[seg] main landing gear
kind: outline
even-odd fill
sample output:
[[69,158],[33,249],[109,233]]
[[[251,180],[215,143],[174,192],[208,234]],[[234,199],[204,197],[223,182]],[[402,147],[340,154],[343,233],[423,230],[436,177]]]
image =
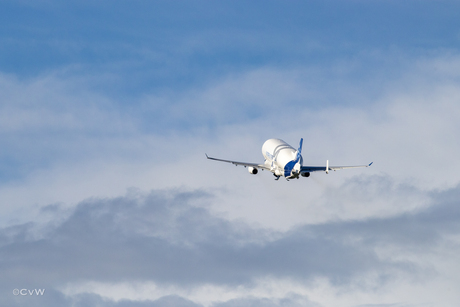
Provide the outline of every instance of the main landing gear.
[[280,176],[278,176],[274,174],[275,178],[276,176],[275,180],[279,180]]

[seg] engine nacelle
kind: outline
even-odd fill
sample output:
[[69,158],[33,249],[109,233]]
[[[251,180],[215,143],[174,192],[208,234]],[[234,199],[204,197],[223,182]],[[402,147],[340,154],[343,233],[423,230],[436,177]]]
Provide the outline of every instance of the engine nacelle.
[[258,173],[258,169],[254,167],[248,167],[249,174],[250,173],[254,175]]
[[308,172],[301,173],[301,176],[304,177],[309,177],[310,175],[310,173],[309,172]]

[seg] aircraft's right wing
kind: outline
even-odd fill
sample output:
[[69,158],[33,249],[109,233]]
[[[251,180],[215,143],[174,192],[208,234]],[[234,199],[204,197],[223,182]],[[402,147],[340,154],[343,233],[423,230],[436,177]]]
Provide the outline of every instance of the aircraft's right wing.
[[249,167],[260,168],[269,170],[269,169],[266,165],[262,164],[253,163],[243,162],[234,161],[221,159],[210,157],[206,154],[207,159],[223,162],[231,163],[238,166],[239,165],[246,166],[244,167]]
[[327,166],[302,166],[301,169],[301,173],[310,172],[320,171],[324,171],[328,172],[330,170],[334,170],[334,171],[343,169],[356,168],[367,167],[371,166],[373,162],[367,165],[346,166],[328,166],[328,161],[326,165]]

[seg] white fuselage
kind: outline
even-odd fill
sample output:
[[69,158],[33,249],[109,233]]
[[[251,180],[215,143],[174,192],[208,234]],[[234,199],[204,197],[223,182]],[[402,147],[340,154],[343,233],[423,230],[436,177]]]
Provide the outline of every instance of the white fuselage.
[[287,178],[293,178],[298,177],[300,172],[303,161],[301,156],[299,152],[288,144],[282,140],[278,139],[269,139],[263,144],[262,149],[262,153],[265,159],[264,165],[277,176],[283,176]]

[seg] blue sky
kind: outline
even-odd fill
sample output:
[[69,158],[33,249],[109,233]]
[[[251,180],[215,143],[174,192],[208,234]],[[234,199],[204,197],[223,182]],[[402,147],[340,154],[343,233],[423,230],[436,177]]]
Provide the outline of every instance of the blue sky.
[[[457,306],[460,269],[457,258],[459,250],[458,175],[460,147],[456,136],[460,130],[460,41],[459,2],[451,1],[84,1],[2,1],[0,5],[0,276],[0,305],[23,306],[269,306]],[[252,177],[245,169],[205,160],[204,153],[223,158],[262,163],[260,149],[266,138],[282,138],[294,146],[304,137],[303,164],[362,164],[374,161],[372,168],[314,175],[297,181],[275,181],[266,171]],[[47,289],[43,297],[13,295],[13,289]]]
[[223,75],[268,65],[278,67],[313,66],[355,60],[379,72],[383,63],[398,66],[397,58],[383,59],[368,54],[374,52],[389,53],[400,52],[410,57],[428,55],[441,50],[458,48],[459,38],[455,1],[434,2],[430,1],[351,1],[295,1],[285,4],[274,1],[219,1],[182,1],[172,4],[166,1],[100,1],[96,2],[74,1],[63,3],[52,1],[4,1],[2,5],[2,71],[27,78],[66,67],[76,73],[85,75],[114,74],[117,79],[100,85],[104,91],[131,96],[137,93],[197,86]]

